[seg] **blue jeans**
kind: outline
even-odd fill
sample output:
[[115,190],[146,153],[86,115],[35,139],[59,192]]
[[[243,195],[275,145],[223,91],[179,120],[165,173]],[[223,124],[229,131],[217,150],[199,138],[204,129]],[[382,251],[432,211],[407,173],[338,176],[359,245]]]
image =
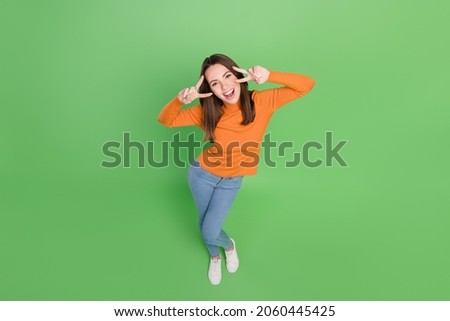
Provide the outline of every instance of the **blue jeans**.
[[211,256],[219,256],[219,247],[226,249],[230,248],[232,244],[229,236],[222,228],[223,225],[242,182],[243,176],[231,177],[221,177],[208,172],[202,168],[196,159],[191,165],[188,171],[188,181],[199,215],[199,225],[202,236],[205,243]]

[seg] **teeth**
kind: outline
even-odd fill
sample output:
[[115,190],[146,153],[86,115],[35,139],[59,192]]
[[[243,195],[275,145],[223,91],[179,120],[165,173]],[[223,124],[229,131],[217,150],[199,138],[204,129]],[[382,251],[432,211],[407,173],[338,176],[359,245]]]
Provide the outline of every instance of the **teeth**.
[[224,92],[225,97],[226,96],[229,96],[233,93],[234,89],[232,89],[226,92]]

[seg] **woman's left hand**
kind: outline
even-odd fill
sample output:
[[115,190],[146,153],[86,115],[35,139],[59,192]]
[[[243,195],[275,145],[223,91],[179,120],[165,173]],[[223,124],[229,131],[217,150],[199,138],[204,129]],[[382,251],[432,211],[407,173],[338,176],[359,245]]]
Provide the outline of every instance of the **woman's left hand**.
[[238,83],[247,82],[252,80],[256,82],[257,84],[261,84],[265,83],[268,79],[270,74],[269,70],[263,67],[259,66],[254,66],[254,67],[247,70],[243,69],[233,66],[233,69],[239,72],[246,74],[249,76],[236,80]]

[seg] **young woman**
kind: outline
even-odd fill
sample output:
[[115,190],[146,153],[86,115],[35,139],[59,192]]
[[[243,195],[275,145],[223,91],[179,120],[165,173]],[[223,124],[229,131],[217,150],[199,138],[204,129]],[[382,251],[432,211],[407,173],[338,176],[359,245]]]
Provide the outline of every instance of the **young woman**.
[[[221,280],[221,257],[218,249],[222,247],[225,251],[227,270],[232,273],[238,269],[239,263],[235,241],[222,229],[223,225],[242,182],[244,176],[256,174],[259,157],[260,144],[272,114],[281,106],[306,94],[314,86],[314,80],[304,75],[272,71],[260,66],[256,66],[248,70],[240,69],[234,61],[222,54],[214,54],[203,61],[199,80],[195,86],[181,90],[176,97],[165,106],[158,117],[159,122],[169,127],[196,125],[201,127],[205,134],[205,140],[211,142],[210,147],[204,150],[191,165],[188,171],[188,181],[199,215],[199,224],[203,239],[211,256],[209,266],[208,276],[211,283],[217,285]],[[269,82],[283,85],[279,88],[259,91],[248,91],[248,81],[254,81],[258,84]],[[182,106],[190,103],[199,98],[200,104],[183,110]]]

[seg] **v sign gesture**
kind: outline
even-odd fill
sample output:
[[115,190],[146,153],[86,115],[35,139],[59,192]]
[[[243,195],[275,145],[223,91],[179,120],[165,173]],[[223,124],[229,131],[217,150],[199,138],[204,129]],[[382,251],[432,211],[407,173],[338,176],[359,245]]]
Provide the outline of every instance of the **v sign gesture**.
[[270,71],[263,67],[259,66],[254,66],[254,67],[247,70],[243,69],[233,66],[233,69],[237,71],[248,75],[247,77],[243,78],[237,80],[239,83],[251,81],[252,80],[256,82],[257,84],[261,84],[265,83],[268,79],[270,74]]
[[204,79],[204,76],[202,75],[196,85],[192,87],[183,89],[183,90],[179,92],[178,97],[179,100],[184,104],[188,104],[198,98],[204,98],[209,97],[214,94],[212,93],[198,93],[198,89],[199,89]]

